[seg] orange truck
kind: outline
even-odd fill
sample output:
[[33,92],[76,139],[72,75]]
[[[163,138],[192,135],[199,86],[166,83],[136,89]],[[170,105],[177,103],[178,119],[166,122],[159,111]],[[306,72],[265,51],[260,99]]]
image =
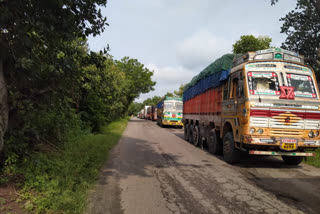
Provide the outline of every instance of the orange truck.
[[183,112],[184,134],[185,139],[196,146],[207,145],[210,153],[217,155],[222,154],[225,161],[231,164],[240,161],[240,151],[244,151],[251,155],[270,155],[281,156],[285,163],[291,165],[296,165],[300,164],[304,156],[314,156],[313,151],[320,147],[320,138],[319,134],[320,124],[320,107],[319,92],[314,72],[312,68],[304,64],[304,58],[296,53],[278,48],[274,48],[253,52],[249,52],[243,55],[226,54],[211,64],[192,80],[185,88],[183,96]]

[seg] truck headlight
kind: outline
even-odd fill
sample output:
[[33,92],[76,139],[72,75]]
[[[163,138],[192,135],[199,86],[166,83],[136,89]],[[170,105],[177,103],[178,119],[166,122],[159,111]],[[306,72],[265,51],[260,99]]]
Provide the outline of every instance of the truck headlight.
[[263,129],[258,129],[257,132],[259,134],[263,134],[264,130],[263,132]]
[[315,137],[318,137],[319,135],[319,131],[316,131],[315,133]]
[[250,128],[249,131],[250,134],[254,134],[255,133],[255,129],[254,128]]
[[310,137],[308,138],[313,138],[315,136],[313,132],[314,131],[310,131],[308,135]]

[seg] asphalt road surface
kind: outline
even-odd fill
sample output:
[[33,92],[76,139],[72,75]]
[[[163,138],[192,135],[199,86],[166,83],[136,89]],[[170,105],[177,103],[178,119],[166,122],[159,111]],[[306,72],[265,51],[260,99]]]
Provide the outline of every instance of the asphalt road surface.
[[224,162],[220,156],[213,156],[206,151],[195,147],[183,140],[183,129],[161,128],[154,122],[133,118],[129,123],[119,143],[110,154],[109,159],[102,170],[100,178],[96,187],[90,195],[87,213],[137,214],[196,213],[194,214],[210,213],[320,213],[320,170],[304,164],[294,167],[285,165],[280,158],[268,157],[245,156],[239,164],[231,166]]

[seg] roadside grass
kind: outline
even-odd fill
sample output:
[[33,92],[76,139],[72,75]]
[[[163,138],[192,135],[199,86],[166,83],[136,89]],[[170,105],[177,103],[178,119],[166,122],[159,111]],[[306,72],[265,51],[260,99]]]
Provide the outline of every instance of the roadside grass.
[[101,167],[108,157],[108,153],[119,140],[127,125],[128,118],[124,118],[110,124],[102,129],[101,133],[95,135],[91,134],[83,136],[68,142],[63,150],[57,152],[43,153],[37,153],[25,164],[24,173],[24,181],[22,191],[20,191],[25,202],[25,208],[33,213],[83,213],[86,207],[88,192],[97,179]]
[[307,158],[304,162],[308,164],[316,167],[320,167],[320,149],[318,149],[314,152],[316,152],[316,156],[312,157],[307,157]]

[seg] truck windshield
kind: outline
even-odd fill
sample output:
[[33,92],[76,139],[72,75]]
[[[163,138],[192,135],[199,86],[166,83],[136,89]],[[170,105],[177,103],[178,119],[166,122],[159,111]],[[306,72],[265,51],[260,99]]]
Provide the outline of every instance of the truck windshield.
[[287,73],[287,78],[288,86],[290,86],[294,87],[295,96],[300,97],[315,98],[317,97],[314,85],[311,77],[307,75],[304,75]]
[[176,103],[176,110],[178,111],[182,111],[183,109],[183,104],[181,103]]
[[164,105],[164,109],[167,110],[173,110],[173,103],[171,102],[165,102]]
[[276,73],[274,72],[248,72],[247,74],[248,78],[248,82],[249,92],[252,95],[280,95],[279,84],[278,78]]

